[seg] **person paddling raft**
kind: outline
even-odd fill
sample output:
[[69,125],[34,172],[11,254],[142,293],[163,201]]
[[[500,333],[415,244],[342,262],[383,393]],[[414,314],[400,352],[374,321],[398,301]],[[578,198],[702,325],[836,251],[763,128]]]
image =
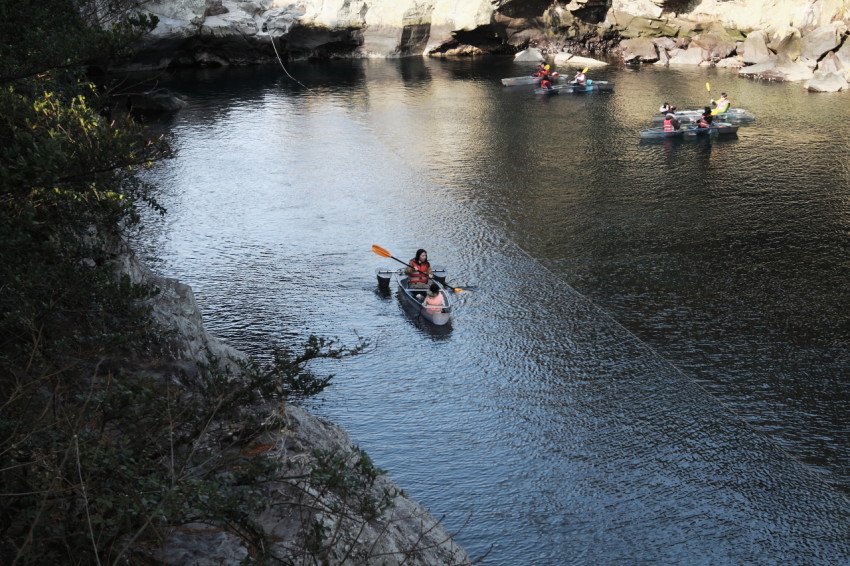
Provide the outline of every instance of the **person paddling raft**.
[[427,258],[427,252],[423,249],[418,249],[414,258],[410,260],[408,265],[405,269],[405,272],[408,276],[408,280],[409,288],[418,288],[427,289],[429,280],[432,276],[432,270],[429,262]]
[[674,114],[668,112],[663,123],[664,131],[667,132],[672,132],[680,129],[680,124],[679,120],[675,118]]
[[574,78],[574,83],[580,86],[586,86],[586,81],[587,79],[584,70],[579,70],[576,74]]
[[552,84],[550,81],[548,76],[544,76],[541,80],[540,84],[540,88],[548,90],[552,90]]
[[703,114],[700,118],[698,124],[698,128],[708,128],[712,126],[714,116],[712,115],[712,111],[710,107],[705,107]]
[[673,106],[668,103],[669,102],[664,102],[659,109],[659,113],[663,114],[674,113],[676,109],[677,108]]
[[712,113],[714,115],[724,113],[728,111],[731,105],[731,102],[727,96],[728,95],[724,92],[717,101],[711,99],[711,104],[716,106]]

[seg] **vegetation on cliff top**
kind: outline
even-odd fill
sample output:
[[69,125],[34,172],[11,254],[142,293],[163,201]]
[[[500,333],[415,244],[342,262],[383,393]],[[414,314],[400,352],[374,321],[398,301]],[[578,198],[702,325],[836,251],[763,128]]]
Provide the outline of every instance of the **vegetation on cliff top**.
[[360,352],[311,337],[301,352],[273,349],[266,363],[246,361],[238,378],[210,365],[187,368],[166,356],[166,331],[153,322],[146,302],[157,290],[133,284],[114,267],[116,235],[139,221],[139,206],[159,207],[137,173],[170,150],[165,139],[154,137],[128,115],[114,112],[107,84],[91,80],[95,69],[104,69],[156,21],[134,13],[136,0],[64,0],[30,3],[0,1],[0,184],[0,501],[0,561],[4,564],[51,564],[162,563],[161,540],[177,526],[201,523],[241,540],[248,562],[317,560],[339,541],[323,524],[308,522],[287,541],[271,541],[255,519],[270,504],[262,488],[272,482],[288,482],[292,505],[318,506],[327,492],[335,493],[337,505],[326,513],[355,514],[367,521],[384,512],[395,494],[386,491],[377,499],[370,490],[380,473],[361,452],[315,454],[313,467],[294,466],[254,441],[285,426],[282,403],[290,396],[320,392],[330,379],[315,377],[306,367],[314,358],[341,357]]

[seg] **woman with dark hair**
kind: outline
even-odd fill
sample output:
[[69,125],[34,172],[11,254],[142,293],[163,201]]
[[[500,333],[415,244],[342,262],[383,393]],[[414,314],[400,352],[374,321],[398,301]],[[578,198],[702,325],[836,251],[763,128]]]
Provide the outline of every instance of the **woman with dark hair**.
[[414,258],[409,261],[409,265],[405,268],[405,272],[408,276],[409,287],[418,287],[427,288],[429,280],[432,275],[432,270],[429,262],[427,258],[427,252],[423,249],[418,249]]

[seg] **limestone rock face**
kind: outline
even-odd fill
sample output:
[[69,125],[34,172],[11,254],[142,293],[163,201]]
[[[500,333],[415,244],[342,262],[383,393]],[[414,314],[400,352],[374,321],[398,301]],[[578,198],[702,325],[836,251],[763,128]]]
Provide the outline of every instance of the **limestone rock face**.
[[842,36],[847,32],[847,26],[842,22],[838,23],[832,24],[818,28],[802,37],[802,51],[801,56],[807,59],[816,61],[821,58],[824,54],[833,50],[841,44]]
[[649,63],[658,61],[659,57],[658,49],[652,39],[645,37],[637,37],[639,38],[627,39],[620,43],[620,47],[623,59],[626,63],[639,62],[645,62]]
[[814,74],[813,69],[804,63],[792,60],[783,54],[767,62],[742,68],[739,71],[739,75],[748,77],[782,82],[789,81],[801,81],[811,79]]
[[711,55],[709,50],[705,49],[696,43],[691,43],[688,48],[677,52],[670,58],[669,63],[671,65],[700,65],[711,60]]
[[[159,68],[170,65],[227,65],[266,61],[277,57],[272,43],[289,58],[324,57],[389,57],[462,54],[511,53],[541,44],[545,54],[567,47],[597,52],[616,48],[630,62],[713,65],[734,63],[759,64],[768,61],[774,53],[786,53],[792,61],[802,60],[812,69],[827,52],[838,50],[850,21],[850,0],[702,0],[694,3],[681,0],[570,0],[560,4],[544,0],[316,0],[149,0],[144,7],[161,19],[159,25],[145,45],[145,53],[133,68]],[[621,40],[666,38],[695,38],[699,47],[679,45],[672,49],[656,45],[656,56],[647,42],[625,42]]]
[[742,58],[742,62],[749,64],[753,64],[765,62],[771,58],[773,54],[767,46],[768,36],[764,31],[756,31],[749,34],[743,43]]

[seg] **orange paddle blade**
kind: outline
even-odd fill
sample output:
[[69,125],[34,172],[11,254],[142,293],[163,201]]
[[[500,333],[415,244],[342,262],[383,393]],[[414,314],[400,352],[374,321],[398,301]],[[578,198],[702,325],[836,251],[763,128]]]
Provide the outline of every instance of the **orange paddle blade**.
[[391,258],[392,256],[390,252],[385,249],[381,247],[376,245],[372,245],[371,247],[372,251],[378,255],[379,255],[386,258]]

